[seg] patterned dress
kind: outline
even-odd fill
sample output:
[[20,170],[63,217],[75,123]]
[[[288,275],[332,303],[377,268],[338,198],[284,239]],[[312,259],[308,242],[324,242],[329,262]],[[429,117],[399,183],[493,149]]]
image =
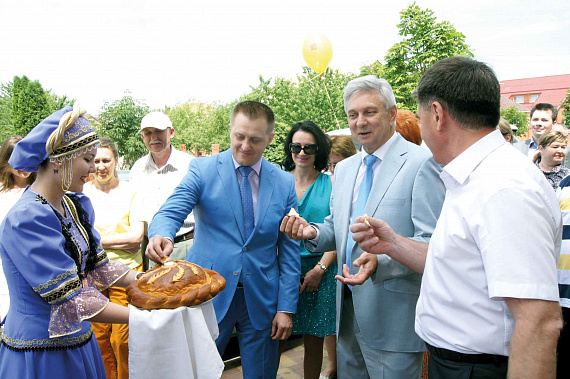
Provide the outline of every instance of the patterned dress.
[[[337,272],[337,264],[335,259],[323,276],[316,292],[303,292],[299,297],[297,312],[293,317],[293,335],[305,334],[323,337],[334,334],[336,326],[336,281],[334,277]],[[300,216],[309,222],[322,223],[325,217],[331,213],[329,205],[332,188],[330,176],[320,173],[316,180],[306,191],[298,205]],[[310,254],[301,243],[301,280],[312,269],[322,257],[323,253]]]
[[104,309],[109,301],[99,291],[104,290],[130,270],[122,264],[109,261],[99,242],[99,235],[92,226],[94,215],[89,199],[82,195],[66,195],[62,201],[67,215],[62,215],[40,196],[28,188],[0,225],[0,250],[10,294],[10,307],[0,334],[2,341],[0,348],[0,378],[14,377],[16,372],[18,378],[106,378],[96,339],[92,337],[91,323],[85,320],[97,314]]

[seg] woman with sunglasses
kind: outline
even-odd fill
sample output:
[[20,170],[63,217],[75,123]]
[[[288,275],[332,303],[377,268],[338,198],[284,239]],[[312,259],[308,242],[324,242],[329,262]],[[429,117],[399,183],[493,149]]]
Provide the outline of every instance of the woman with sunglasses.
[[[336,307],[335,300],[336,283],[334,277],[337,270],[336,252],[311,254],[301,245],[301,272],[300,295],[296,314],[293,317],[293,335],[303,335],[305,352],[304,367],[304,379],[319,379],[322,363],[324,337],[334,334],[336,325],[335,318]],[[310,121],[305,121],[293,125],[285,140],[285,159],[283,163],[284,168],[294,176],[300,215],[309,222],[322,222],[330,213],[329,204],[332,187],[330,176],[322,173],[327,167],[331,144],[330,140],[317,125]]]

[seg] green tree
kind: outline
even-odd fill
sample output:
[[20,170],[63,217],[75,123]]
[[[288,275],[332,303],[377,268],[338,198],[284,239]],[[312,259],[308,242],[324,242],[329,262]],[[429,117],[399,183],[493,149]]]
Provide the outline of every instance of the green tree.
[[214,104],[212,105],[203,103],[189,102],[190,103],[181,104],[171,108],[167,108],[165,112],[170,118],[173,124],[175,131],[175,135],[172,141],[174,145],[185,144],[189,151],[195,148],[201,151],[211,152],[212,144],[216,143],[220,145],[220,151],[226,150],[229,146],[229,125],[233,104]]
[[463,34],[457,31],[453,25],[447,21],[437,23],[433,11],[428,9],[422,10],[415,2],[400,12],[399,35],[404,37],[402,41],[395,44],[390,48],[385,58],[386,63],[383,68],[383,74],[393,88],[398,107],[411,110],[416,112],[417,106],[411,95],[425,71],[436,62],[444,58],[454,56],[473,56]]
[[300,121],[311,120],[325,131],[346,128],[347,124],[343,104],[343,91],[348,81],[355,77],[351,74],[347,74],[329,68],[321,75],[316,75],[308,67],[304,67],[303,74],[297,76],[296,80],[290,80],[282,78],[266,79],[260,76],[260,84],[252,89],[250,93],[244,96],[241,100],[256,100],[264,103],[272,108],[276,115],[275,137],[264,153],[265,158],[273,162],[279,162],[284,159],[283,146],[284,140],[292,125]]
[[46,92],[43,89],[39,81],[31,81],[24,75],[21,79],[15,75],[12,90],[12,123],[14,128],[14,132],[23,136],[27,135],[36,125],[50,114],[51,110]]
[[48,102],[49,105],[52,113],[69,105],[69,106],[73,106],[76,100],[76,99],[72,98],[68,98],[67,95],[60,96],[52,92],[52,90],[47,90],[49,91],[46,91]]
[[1,83],[0,86],[0,144],[9,137],[16,135],[12,123],[12,81],[7,83]]
[[141,100],[133,99],[127,90],[122,99],[110,102],[106,101],[103,106],[98,120],[99,124],[95,121],[95,126],[98,132],[102,136],[107,137],[114,141],[117,145],[120,155],[123,159],[123,167],[130,168],[137,159],[148,153],[140,135],[139,130],[142,118],[150,111],[149,107]]
[[520,111],[514,106],[504,109],[500,109],[501,117],[505,119],[510,123],[517,126],[516,136],[528,133],[529,118],[529,114]]
[[360,68],[360,76],[373,75],[374,75],[380,78],[384,77],[384,67],[378,60],[373,63],[369,65],[365,65]]
[[570,127],[570,89],[569,89],[565,98],[560,104],[561,109],[564,113],[564,117],[563,122],[567,127]]

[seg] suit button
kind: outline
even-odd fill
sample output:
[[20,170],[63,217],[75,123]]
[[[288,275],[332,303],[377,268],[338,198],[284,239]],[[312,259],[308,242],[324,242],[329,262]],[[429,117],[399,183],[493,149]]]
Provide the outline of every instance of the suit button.
[[238,276],[239,274],[239,272],[233,272],[234,277],[235,276]]
[[243,251],[245,252],[249,250],[248,249],[247,247],[243,247],[242,250]]

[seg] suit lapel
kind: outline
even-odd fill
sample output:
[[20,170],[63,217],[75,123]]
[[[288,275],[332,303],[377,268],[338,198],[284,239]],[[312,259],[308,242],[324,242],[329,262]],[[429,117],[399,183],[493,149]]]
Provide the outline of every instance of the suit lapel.
[[243,210],[242,208],[240,190],[230,148],[225,152],[218,154],[218,174],[226,193],[227,198],[234,215],[237,225],[243,239],[245,239],[245,233],[243,219]]
[[370,215],[374,215],[390,185],[406,161],[406,155],[408,151],[406,141],[400,136],[398,134],[396,139],[385,154],[384,158],[380,164],[377,174],[375,176],[372,188],[368,199],[363,212]]
[[251,234],[250,238],[257,232],[267,212],[270,201],[274,190],[275,180],[275,174],[273,165],[264,159],[263,158],[260,173],[260,177],[259,190],[258,194],[254,228]]

